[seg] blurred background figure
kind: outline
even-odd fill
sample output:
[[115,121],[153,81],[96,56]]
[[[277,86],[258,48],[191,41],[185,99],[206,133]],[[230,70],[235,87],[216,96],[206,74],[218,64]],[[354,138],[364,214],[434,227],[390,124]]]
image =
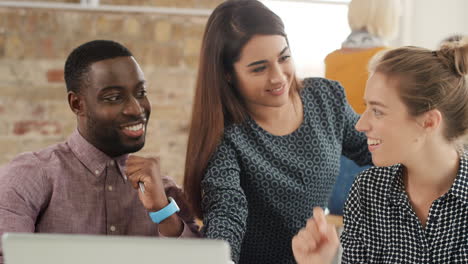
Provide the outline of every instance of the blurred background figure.
[[444,44],[449,43],[458,42],[463,39],[464,36],[460,34],[453,34],[441,40],[439,44],[439,48],[443,46]]
[[[348,101],[353,108],[358,114],[362,114],[365,109],[363,101],[364,91],[368,75],[367,65],[370,59],[378,52],[388,48],[388,42],[396,36],[399,30],[399,22],[401,11],[400,0],[353,0],[349,3],[348,16],[348,21],[351,31],[349,35],[342,44],[342,48],[329,53],[325,59],[325,77],[340,82],[345,90]],[[341,215],[343,214],[343,207],[350,188],[356,175],[367,167],[360,167],[346,157],[341,157],[340,171],[329,205],[331,213]]]
[[329,79],[337,80],[344,86],[348,101],[357,113],[362,114],[365,109],[363,102],[364,89],[368,77],[367,66],[369,60],[378,52],[388,47],[388,42],[397,35],[399,28],[399,18],[401,11],[400,0],[353,0],[349,3],[348,16],[348,21],[351,31],[349,35],[342,44],[342,48],[334,51],[325,58],[325,77]]

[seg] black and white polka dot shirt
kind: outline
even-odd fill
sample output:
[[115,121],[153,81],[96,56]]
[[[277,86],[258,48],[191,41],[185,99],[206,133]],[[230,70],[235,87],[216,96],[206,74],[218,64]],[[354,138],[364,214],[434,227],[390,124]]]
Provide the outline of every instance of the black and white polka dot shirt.
[[206,237],[227,240],[231,245],[233,260],[237,263],[254,263],[283,264],[294,263],[291,247],[291,239],[306,222],[311,215],[313,206],[325,206],[339,171],[339,158],[342,153],[361,164],[371,163],[365,136],[353,129],[358,117],[347,104],[343,89],[338,83],[320,78],[304,79],[304,88],[300,94],[304,107],[304,121],[298,129],[289,135],[275,136],[264,130],[251,119],[244,124],[227,127],[222,141],[209,164],[202,183],[203,196],[202,205],[204,216],[204,233]]
[[468,161],[466,155],[461,158],[458,174],[452,186],[447,193],[432,203],[425,229],[421,224],[410,204],[402,182],[402,164],[389,167],[375,167],[362,172],[354,183],[347,201],[345,211],[345,229],[341,238],[343,249],[342,263],[431,263],[435,264],[458,263],[468,263]]

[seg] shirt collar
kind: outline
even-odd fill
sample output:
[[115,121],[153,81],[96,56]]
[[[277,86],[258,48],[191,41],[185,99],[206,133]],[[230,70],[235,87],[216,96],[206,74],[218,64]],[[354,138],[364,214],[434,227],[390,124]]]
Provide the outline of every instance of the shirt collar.
[[454,196],[461,201],[466,204],[468,204],[468,158],[467,153],[463,153],[460,159],[460,163],[456,178],[453,184],[450,189],[449,188],[448,194]]
[[67,143],[74,154],[81,162],[91,173],[97,177],[101,175],[106,166],[112,166],[114,160],[117,165],[120,173],[123,179],[126,180],[127,178],[125,174],[125,164],[129,154],[125,154],[114,158],[111,158],[91,144],[80,134],[78,130],[75,130],[68,139]]
[[397,164],[393,166],[391,166],[390,171],[391,183],[389,191],[389,197],[391,201],[395,204],[399,202],[405,202],[406,200],[406,194],[405,190],[402,176],[403,174],[403,167],[401,164]]
[[[451,195],[455,197],[459,200],[468,205],[468,157],[467,152],[461,155],[460,161],[460,165],[454,182],[451,187],[446,194]],[[391,174],[393,177],[390,192],[389,198],[395,203],[399,201],[404,201],[406,198],[406,194],[404,186],[402,177],[403,167],[401,164],[396,164],[398,165],[392,166]]]

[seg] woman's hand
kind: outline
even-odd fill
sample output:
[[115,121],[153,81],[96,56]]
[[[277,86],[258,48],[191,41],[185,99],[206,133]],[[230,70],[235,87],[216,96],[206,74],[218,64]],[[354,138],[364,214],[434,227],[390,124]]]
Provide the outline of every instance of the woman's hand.
[[313,217],[308,220],[305,228],[302,228],[297,235],[292,238],[292,247],[294,256],[298,264],[314,264],[321,263],[319,264],[331,263],[335,257],[339,245],[339,241],[335,226],[327,223],[323,210],[319,207],[315,207],[313,211]]

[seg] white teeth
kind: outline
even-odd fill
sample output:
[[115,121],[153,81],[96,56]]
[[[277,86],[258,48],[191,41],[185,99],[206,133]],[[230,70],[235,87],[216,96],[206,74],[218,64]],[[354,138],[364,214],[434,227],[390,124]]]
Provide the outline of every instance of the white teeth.
[[141,123],[139,124],[130,126],[124,127],[124,129],[132,131],[137,131],[143,129],[143,124]]
[[368,139],[367,142],[368,145],[376,145],[381,144],[382,141],[381,140],[373,139]]
[[282,85],[281,87],[269,90],[272,92],[276,92],[282,89],[283,89]]

